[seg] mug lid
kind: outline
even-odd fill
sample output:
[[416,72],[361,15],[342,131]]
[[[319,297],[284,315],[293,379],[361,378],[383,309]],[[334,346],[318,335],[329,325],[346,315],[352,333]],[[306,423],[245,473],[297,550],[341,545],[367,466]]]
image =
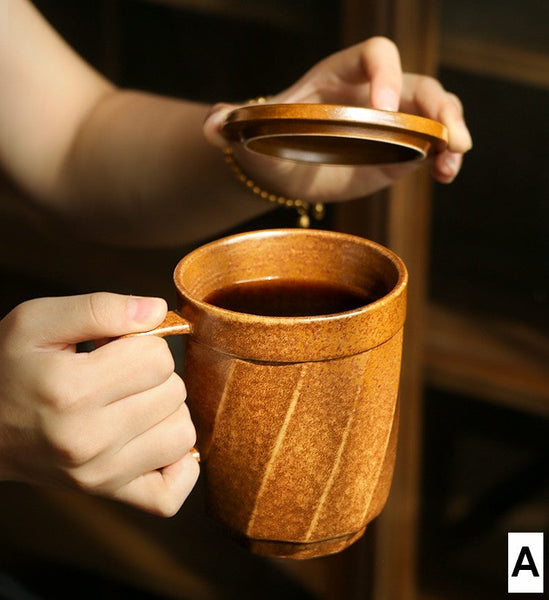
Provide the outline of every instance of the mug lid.
[[448,132],[446,127],[437,121],[411,114],[358,107],[327,104],[276,104],[263,103],[243,106],[230,112],[223,126],[223,133],[230,142],[242,144],[249,151],[290,160],[315,163],[350,165],[372,165],[398,163],[423,159],[446,148],[448,141]]

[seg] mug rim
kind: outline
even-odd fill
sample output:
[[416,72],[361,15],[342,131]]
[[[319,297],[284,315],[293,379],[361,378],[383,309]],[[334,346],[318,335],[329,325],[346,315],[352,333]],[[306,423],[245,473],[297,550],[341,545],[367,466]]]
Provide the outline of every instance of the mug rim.
[[[191,323],[191,335],[196,341],[230,355],[250,360],[284,362],[296,362],[314,360],[327,360],[360,353],[378,346],[392,338],[404,326],[408,277],[407,267],[398,255],[381,244],[352,234],[316,229],[273,228],[234,234],[209,242],[192,251],[179,261],[174,271],[174,282],[179,298],[181,315]],[[196,297],[183,285],[181,273],[190,263],[215,246],[238,243],[245,239],[270,238],[289,235],[295,237],[321,237],[368,247],[388,260],[395,267],[398,277],[390,291],[372,302],[352,310],[329,314],[306,316],[266,316],[234,311],[218,307]],[[294,348],[292,342],[298,336],[309,341],[300,348]],[[318,343],[320,328],[325,342]],[[253,339],[253,344],[245,341]]]
[[[353,314],[376,310],[379,305],[402,292],[408,282],[408,274],[406,266],[402,259],[393,251],[379,243],[353,234],[319,229],[273,228],[256,230],[228,235],[209,242],[193,250],[183,257],[175,267],[173,280],[177,290],[185,299],[202,308],[213,312],[222,314],[239,315],[245,320],[250,317],[254,322],[258,320],[272,323],[336,320],[342,318],[347,318]],[[208,251],[211,247],[226,244],[237,243],[245,238],[277,237],[289,234],[294,236],[311,235],[356,242],[370,247],[388,258],[395,266],[398,272],[398,278],[392,289],[382,296],[364,305],[351,310],[325,314],[301,316],[273,316],[248,313],[222,308],[196,297],[182,284],[178,284],[178,275],[186,265],[200,253]]]

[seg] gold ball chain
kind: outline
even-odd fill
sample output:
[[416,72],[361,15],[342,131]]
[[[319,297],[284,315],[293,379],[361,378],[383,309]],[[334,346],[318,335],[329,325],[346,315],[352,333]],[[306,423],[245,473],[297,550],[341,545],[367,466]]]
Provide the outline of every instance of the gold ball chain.
[[325,212],[323,203],[311,203],[298,199],[289,198],[266,191],[256,184],[256,182],[246,175],[235,159],[232,149],[228,147],[224,151],[225,160],[234,173],[237,179],[256,196],[275,205],[282,206],[289,209],[295,209],[298,214],[298,225],[303,228],[309,228],[312,216],[317,220],[321,220]]
[[[321,220],[324,216],[325,212],[325,208],[323,203],[312,203],[296,198],[289,198],[269,192],[263,189],[252,179],[246,174],[236,160],[231,146],[224,149],[224,155],[225,161],[234,173],[239,182],[255,195],[264,200],[276,205],[291,209],[295,209],[298,214],[298,225],[303,228],[307,228],[310,226],[311,216],[317,220]],[[267,102],[267,97],[259,97],[248,101],[248,104],[255,104]]]

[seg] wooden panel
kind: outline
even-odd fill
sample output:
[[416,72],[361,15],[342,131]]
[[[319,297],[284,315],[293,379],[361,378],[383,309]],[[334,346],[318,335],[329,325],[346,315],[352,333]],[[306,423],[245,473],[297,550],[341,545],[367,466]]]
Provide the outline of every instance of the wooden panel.
[[542,89],[549,89],[549,55],[531,50],[519,48],[480,39],[447,35],[441,41],[441,65],[448,67],[481,75],[502,78],[513,82],[537,86]]
[[549,339],[541,333],[516,321],[506,321],[485,315],[481,318],[457,313],[441,306],[433,305],[429,307],[425,364],[427,382],[435,387],[505,405],[515,409],[543,415],[549,415]]

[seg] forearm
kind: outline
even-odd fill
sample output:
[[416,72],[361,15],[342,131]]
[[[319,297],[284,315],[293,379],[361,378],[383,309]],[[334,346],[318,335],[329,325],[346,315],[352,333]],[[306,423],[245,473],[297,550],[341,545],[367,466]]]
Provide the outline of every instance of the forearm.
[[67,45],[27,0],[11,0],[7,30],[0,31],[0,79],[3,85],[0,97],[0,166],[39,206],[53,217],[68,221],[81,234],[117,243],[146,244],[180,244],[212,235],[269,208],[240,188],[223,161],[222,152],[206,142],[202,128],[208,107],[149,94],[119,90],[87,64]]
[[224,161],[222,152],[208,144],[201,129],[209,106],[132,91],[114,90],[102,98],[81,125],[61,169],[58,182],[47,201],[61,217],[83,227],[83,234],[118,243],[164,245],[187,243],[211,236],[268,210],[270,206],[247,192],[236,180]]

